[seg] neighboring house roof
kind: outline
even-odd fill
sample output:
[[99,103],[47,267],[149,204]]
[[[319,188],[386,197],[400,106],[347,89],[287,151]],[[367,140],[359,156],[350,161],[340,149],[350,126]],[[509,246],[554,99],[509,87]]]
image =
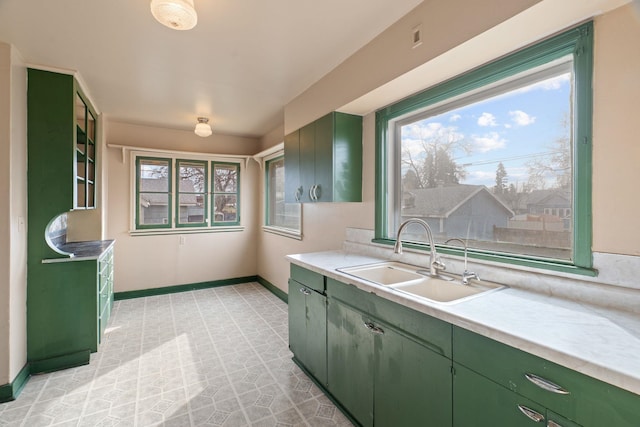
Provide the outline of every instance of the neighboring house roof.
[[413,206],[407,206],[403,207],[403,216],[410,216],[435,217],[447,218],[469,200],[484,191],[488,195],[511,216],[515,214],[510,208],[483,185],[477,185],[457,184],[447,186],[425,189],[418,189],[407,191],[413,198]]
[[[141,181],[140,194],[140,202],[143,207],[148,207],[152,205],[167,205],[167,198],[164,194],[152,193],[146,193],[149,192],[164,192],[168,190],[167,177],[161,178],[142,178]],[[190,205],[194,206],[199,204],[198,199],[199,195],[195,194],[182,194],[180,202],[181,206]],[[192,193],[196,191],[193,182],[190,180],[180,180],[180,192]]]
[[525,204],[528,205],[542,206],[552,204],[550,205],[555,205],[559,202],[566,203],[567,207],[570,207],[570,193],[568,190],[556,189],[550,189],[546,190],[535,190],[527,194],[527,195],[524,199]]

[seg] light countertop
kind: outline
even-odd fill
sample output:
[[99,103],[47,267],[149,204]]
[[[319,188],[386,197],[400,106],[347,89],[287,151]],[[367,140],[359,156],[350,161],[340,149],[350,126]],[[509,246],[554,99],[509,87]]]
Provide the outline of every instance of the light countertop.
[[388,260],[344,251],[329,251],[304,254],[288,255],[286,259],[295,264],[416,310],[538,356],[587,375],[640,395],[640,315],[587,305],[513,288],[509,288],[452,304],[441,304],[416,297],[342,273],[335,269],[386,261]]
[[58,249],[73,255],[62,258],[43,259],[43,263],[65,262],[74,261],[80,261],[97,259],[114,244],[115,240],[99,240],[95,241],[70,242],[59,246]]

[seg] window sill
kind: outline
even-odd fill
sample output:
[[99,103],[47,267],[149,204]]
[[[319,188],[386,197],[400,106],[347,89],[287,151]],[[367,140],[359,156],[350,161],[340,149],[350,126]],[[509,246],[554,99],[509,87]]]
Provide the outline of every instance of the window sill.
[[160,229],[129,230],[129,236],[142,236],[163,235],[186,234],[212,233],[231,232],[239,232],[244,231],[245,227],[243,226],[219,226],[215,227],[189,228],[188,227],[182,228]]
[[263,231],[270,233],[275,234],[294,239],[298,240],[302,240],[302,236],[301,232],[290,229],[280,227],[268,226],[263,226]]

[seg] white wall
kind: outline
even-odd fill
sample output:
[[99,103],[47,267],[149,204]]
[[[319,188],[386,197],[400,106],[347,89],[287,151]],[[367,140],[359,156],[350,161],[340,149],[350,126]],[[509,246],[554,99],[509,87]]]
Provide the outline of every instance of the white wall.
[[[636,140],[637,131],[635,122],[632,118],[640,98],[640,48],[630,40],[640,40],[640,24],[637,10],[630,4],[598,16],[601,9],[593,4],[613,7],[625,2],[604,0],[581,4],[583,8],[574,15],[554,18],[555,31],[560,31],[580,17],[595,16],[595,36],[593,165],[593,252],[640,256],[640,227],[635,226],[640,208],[637,185],[640,180],[640,169],[637,164],[640,154],[640,145]],[[363,204],[303,205],[304,240],[300,242],[289,241],[282,237],[263,234],[260,239],[258,274],[281,289],[286,290],[289,265],[283,258],[285,254],[307,252],[324,249],[340,249],[342,241],[337,235],[344,232],[344,225],[372,230],[374,210],[373,206],[375,125],[373,113],[365,117],[363,148],[365,158],[363,176]],[[322,114],[366,95],[359,78],[369,81],[371,73],[377,75],[378,58],[384,58],[391,44],[397,37],[396,25],[411,29],[410,23],[424,20],[426,11],[419,7],[377,39],[285,107],[285,130],[289,132]],[[531,43],[549,35],[551,28],[548,20],[550,3],[547,1],[514,18]],[[414,54],[405,49],[397,60],[397,72],[394,61],[386,61],[384,75],[402,74],[412,59],[402,57]],[[442,46],[460,43],[459,35],[440,32],[437,44]],[[474,45],[467,41],[455,50],[459,60],[464,57],[464,48]],[[490,30],[490,37],[499,37],[504,50],[506,34]],[[459,72],[460,63],[452,64],[447,78]],[[523,38],[514,36],[512,50],[523,45]],[[438,58],[419,66],[428,70],[430,62],[437,62]],[[373,59],[369,65],[362,59],[363,55]],[[489,19],[480,11],[477,16],[480,20]],[[446,63],[438,62],[439,71],[446,67]],[[513,25],[503,25],[504,29],[514,29]],[[399,93],[397,99],[404,97],[408,93]],[[435,13],[430,19],[439,19]],[[347,88],[352,81],[354,87]]]
[[[258,186],[258,164],[251,159],[241,171],[241,220],[246,229],[239,232],[207,233],[173,235],[133,236],[129,235],[131,219],[132,189],[130,156],[128,151],[123,159],[121,149],[103,148],[103,158],[108,184],[106,199],[107,216],[106,238],[116,240],[115,251],[115,291],[119,292],[203,282],[256,275],[256,249]],[[258,152],[259,143],[256,139],[219,135],[215,134],[207,138],[200,138],[191,131],[175,130],[113,122],[108,122],[106,144],[114,144],[205,153],[246,155]],[[180,244],[180,236],[184,236],[184,244]]]
[[0,198],[3,202],[0,206],[0,349],[0,385],[12,382],[26,363],[26,243],[26,168],[27,164],[26,147],[26,67],[18,51],[10,45],[0,42]]

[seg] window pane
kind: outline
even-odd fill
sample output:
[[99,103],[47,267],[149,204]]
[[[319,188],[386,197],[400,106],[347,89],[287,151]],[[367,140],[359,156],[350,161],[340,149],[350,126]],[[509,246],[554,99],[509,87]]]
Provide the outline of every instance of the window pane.
[[178,161],[179,186],[178,205],[178,218],[179,224],[199,224],[203,225],[206,221],[205,213],[206,209],[207,170],[207,166],[205,162]]
[[214,195],[214,222],[238,222],[237,207],[237,195]]
[[204,197],[203,195],[187,194],[179,194],[179,221],[181,224],[196,223],[205,223],[205,214]]
[[139,193],[139,208],[138,212],[139,212],[138,224],[142,225],[169,224],[168,213],[169,194],[154,193]]
[[169,182],[168,178],[169,170],[169,161],[155,160],[141,159],[139,162],[139,170],[138,174],[139,178],[139,191],[169,192]]
[[216,164],[214,167],[214,191],[217,192],[233,193],[237,192],[237,186],[238,166],[234,165],[224,165]]
[[290,203],[285,203],[285,177],[284,158],[281,158],[267,162],[268,172],[268,210],[267,225],[287,228],[295,230],[299,230],[300,226],[300,204]]
[[[404,119],[396,125],[401,144],[398,156],[401,194],[396,196],[397,208],[396,228],[400,221],[415,217],[428,221],[438,244],[455,237],[463,239],[472,248],[568,260],[572,259],[573,201],[573,160],[572,156],[573,118],[573,76],[571,62],[545,69],[501,83],[483,91]],[[424,232],[418,229],[414,239],[423,241]],[[404,238],[411,239],[410,231]]]

